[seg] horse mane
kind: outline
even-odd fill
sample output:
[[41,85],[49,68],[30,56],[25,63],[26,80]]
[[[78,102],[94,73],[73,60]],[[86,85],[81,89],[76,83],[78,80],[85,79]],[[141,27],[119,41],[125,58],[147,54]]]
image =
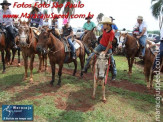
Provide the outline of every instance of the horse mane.
[[88,31],[85,36],[84,35],[83,42],[84,42],[88,40],[88,38],[95,38],[92,36],[95,36],[94,32],[91,30],[92,31]]

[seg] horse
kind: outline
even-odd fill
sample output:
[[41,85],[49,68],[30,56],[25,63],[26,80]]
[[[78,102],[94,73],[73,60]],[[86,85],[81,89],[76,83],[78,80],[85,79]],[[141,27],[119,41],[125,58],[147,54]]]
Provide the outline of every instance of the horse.
[[21,51],[22,49],[22,54],[24,62],[25,72],[24,76],[24,80],[26,80],[28,76],[27,74],[28,66],[28,58],[30,58],[30,82],[33,82],[33,66],[35,55],[36,54],[38,54],[39,58],[39,67],[38,72],[42,71],[41,70],[42,58],[40,54],[36,51],[36,46],[38,41],[37,36],[31,27],[29,27],[29,22],[21,21],[20,22],[20,27],[18,28],[20,37],[19,38],[20,42],[19,40]]
[[0,45],[1,57],[3,66],[3,70],[2,73],[5,73],[6,68],[5,65],[5,54],[6,42],[6,38],[4,33],[2,32],[0,32]]
[[138,40],[134,37],[125,32],[121,33],[120,34],[119,40],[122,42],[124,42],[125,46],[124,52],[125,52],[127,60],[128,60],[128,64],[129,68],[128,74],[131,75],[132,73],[132,69],[135,57],[138,57],[140,51],[139,44]]
[[[17,44],[18,48],[19,49],[13,49],[11,45],[8,46],[6,50],[6,54],[5,61],[9,66],[9,64],[12,65],[14,61],[16,52],[18,51],[18,68],[21,64],[20,63],[20,53],[19,40],[19,36],[18,34],[15,38],[15,43]],[[11,54],[10,49],[12,52],[12,60],[11,58]]]
[[[83,40],[81,40],[84,45],[85,48],[91,50],[92,53],[94,48],[95,48],[96,44],[96,36],[94,32],[94,29],[92,29],[92,30],[87,32],[82,39]],[[89,55],[88,52],[87,55]]]
[[[52,79],[50,83],[51,87],[52,86],[55,80],[55,65],[57,64],[59,65],[59,69],[58,73],[59,79],[57,85],[61,86],[61,80],[63,64],[65,63],[69,63],[73,62],[75,66],[75,68],[73,74],[75,76],[77,69],[77,59],[72,59],[71,55],[70,57],[70,52],[65,52],[65,46],[63,41],[61,41],[57,38],[51,33],[53,31],[48,29],[48,30],[43,30],[39,36],[39,42],[37,44],[37,50],[40,52],[48,53],[48,56],[50,60],[50,62],[52,73]],[[85,56],[85,50],[84,46],[81,41],[77,40],[75,40],[80,46],[76,51],[76,56],[80,58],[81,70],[84,68]],[[80,75],[83,76],[82,70]],[[66,57],[69,55],[69,56],[67,59]]]

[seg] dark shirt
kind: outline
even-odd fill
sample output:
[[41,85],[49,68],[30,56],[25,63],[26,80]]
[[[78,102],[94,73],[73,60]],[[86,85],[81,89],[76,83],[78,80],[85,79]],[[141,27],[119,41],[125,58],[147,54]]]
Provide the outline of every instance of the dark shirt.
[[160,43],[160,51],[163,51],[163,39]]
[[70,35],[72,31],[72,27],[71,26],[67,28],[65,26],[61,29],[63,29],[63,36],[69,36]]

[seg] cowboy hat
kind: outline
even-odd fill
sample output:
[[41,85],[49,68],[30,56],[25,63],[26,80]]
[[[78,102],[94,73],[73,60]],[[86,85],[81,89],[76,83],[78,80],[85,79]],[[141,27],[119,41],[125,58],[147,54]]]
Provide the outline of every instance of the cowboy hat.
[[93,18],[89,16],[84,19],[86,20],[91,19]]
[[3,0],[3,3],[0,3],[0,5],[11,5],[11,4],[10,2],[9,4],[7,0]]
[[137,20],[138,19],[139,20],[143,20],[143,17],[142,16],[138,16]]
[[111,16],[110,17],[112,20],[116,20]]
[[99,23],[102,24],[115,24],[113,23],[111,18],[106,17]]

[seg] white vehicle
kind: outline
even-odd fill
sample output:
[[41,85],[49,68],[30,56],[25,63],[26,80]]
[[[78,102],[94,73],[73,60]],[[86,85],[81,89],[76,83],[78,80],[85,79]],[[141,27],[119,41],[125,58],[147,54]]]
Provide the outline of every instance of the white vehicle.
[[73,32],[75,37],[78,39],[79,39],[84,32],[84,29],[80,28],[73,28]]
[[155,37],[160,35],[156,34],[148,34],[148,35],[147,39],[153,41],[154,41]]

